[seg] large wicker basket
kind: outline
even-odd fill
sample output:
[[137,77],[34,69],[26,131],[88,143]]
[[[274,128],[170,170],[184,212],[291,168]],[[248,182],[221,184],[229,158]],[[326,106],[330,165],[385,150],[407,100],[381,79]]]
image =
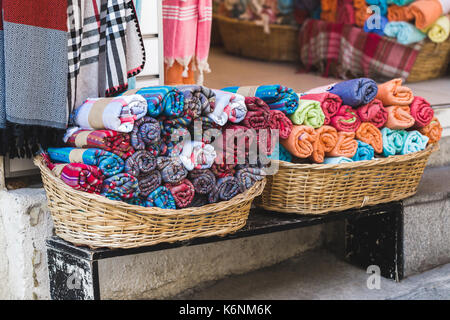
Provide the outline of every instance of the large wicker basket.
[[298,38],[298,28],[287,25],[270,24],[270,33],[268,34],[263,31],[263,27],[251,21],[245,21],[226,17],[219,15],[214,15],[214,19],[217,23],[222,41],[227,52],[241,56],[269,61],[298,61],[299,57],[297,36]]
[[90,247],[129,248],[143,246],[148,246],[163,242],[170,242],[186,240],[198,237],[221,236],[234,232],[245,226],[253,199],[262,193],[265,184],[265,180],[256,183],[252,188],[228,201],[206,205],[201,207],[176,210],[153,208],[148,208],[132,205],[119,201],[110,200],[105,197],[76,190],[66,185],[49,170],[42,157],[38,155],[33,162],[39,167],[47,196],[48,204],[53,220],[56,234],[63,239],[77,245],[86,245]]
[[298,164],[281,161],[277,161],[279,165],[279,170],[275,175],[267,177],[267,183],[261,197],[256,200],[256,204],[264,209],[281,212],[304,214],[321,214],[333,211],[338,211],[404,199],[415,194],[428,159],[432,152],[438,149],[438,145],[433,145],[422,151],[411,154],[394,156],[367,161],[362,161],[339,164]]

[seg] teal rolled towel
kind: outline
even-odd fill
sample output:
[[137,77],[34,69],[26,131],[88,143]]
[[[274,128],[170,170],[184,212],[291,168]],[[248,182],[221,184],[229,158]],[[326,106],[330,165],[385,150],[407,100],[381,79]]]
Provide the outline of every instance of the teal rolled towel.
[[426,147],[429,139],[427,136],[423,135],[418,131],[414,130],[409,132],[408,133],[405,139],[401,153],[402,155],[416,152],[424,150]]
[[419,30],[412,24],[407,22],[401,21],[393,21],[387,23],[384,29],[384,32],[387,36],[396,38],[398,43],[406,45],[414,43],[419,42],[426,38],[426,34]]
[[273,160],[279,160],[288,162],[292,162],[292,155],[280,144],[278,144],[278,155],[275,148],[274,152],[270,155],[267,157]]
[[353,160],[349,158],[345,157],[327,157],[326,159],[325,157],[323,164],[337,164],[344,163],[353,162]]
[[356,152],[352,159],[354,161],[372,160],[374,157],[374,148],[370,145],[366,143],[359,140],[357,140],[358,144],[358,147]]
[[398,154],[400,154],[403,148],[404,143],[405,139],[408,134],[408,132],[404,130],[393,130],[386,127],[381,130],[383,143],[383,155],[386,157]]

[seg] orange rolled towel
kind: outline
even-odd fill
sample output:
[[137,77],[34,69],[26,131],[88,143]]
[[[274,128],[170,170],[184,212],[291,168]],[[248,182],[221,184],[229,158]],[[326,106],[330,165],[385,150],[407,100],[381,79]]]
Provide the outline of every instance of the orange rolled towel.
[[367,12],[368,7],[365,3],[364,6],[360,8],[355,9],[355,24],[360,27],[362,28],[364,26],[365,22],[371,15],[371,14]]
[[414,17],[409,6],[405,6],[389,5],[388,10],[387,17],[389,21],[410,21],[414,19]]
[[357,139],[370,145],[374,148],[375,153],[382,153],[383,151],[383,145],[382,134],[381,132],[376,126],[369,122],[363,122],[360,126],[356,132],[356,137]]
[[321,8],[320,19],[329,22],[335,22],[336,20],[337,6],[337,0],[321,0]]
[[364,0],[353,0],[353,5],[355,9],[366,8],[367,8],[366,1]]
[[442,6],[438,0],[418,0],[414,2],[409,6],[411,13],[415,19],[415,26],[419,29],[424,29],[430,26],[443,14],[443,10]]
[[323,163],[326,152],[330,152],[337,144],[338,136],[337,130],[331,126],[325,125],[315,130],[317,134],[317,138],[313,145],[313,152],[311,158],[314,162],[319,163]]
[[293,156],[300,158],[307,158],[311,156],[314,150],[313,144],[316,140],[318,136],[316,132],[313,127],[302,125],[294,125],[290,135],[287,139],[280,139],[280,142],[285,149],[289,151]]
[[441,138],[443,129],[439,121],[435,116],[430,123],[426,126],[420,129],[420,133],[421,133],[429,138],[428,144],[432,144],[438,142]]
[[410,105],[414,98],[414,96],[411,89],[402,85],[402,79],[398,78],[397,79],[393,79],[389,81],[382,84],[378,85],[378,92],[376,98],[382,101],[384,106],[406,106]]
[[385,127],[396,130],[406,129],[411,127],[414,125],[415,121],[410,112],[409,106],[390,106],[385,108],[388,112],[388,118],[386,124],[385,122]]
[[355,154],[357,150],[358,146],[358,142],[354,139],[355,137],[355,133],[353,132],[338,132],[338,139],[336,145],[331,151],[326,153],[327,156],[332,157],[337,157],[344,156],[342,157],[352,158]]

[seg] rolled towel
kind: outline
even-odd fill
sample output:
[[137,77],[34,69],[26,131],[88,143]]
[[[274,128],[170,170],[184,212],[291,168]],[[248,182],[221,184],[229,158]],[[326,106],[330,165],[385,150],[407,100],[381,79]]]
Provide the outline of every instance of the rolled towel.
[[387,0],[387,3],[391,5],[391,7],[393,3],[394,4],[398,6],[406,6],[416,0]]
[[402,149],[400,153],[402,155],[416,152],[424,150],[426,148],[429,138],[426,136],[421,134],[419,131],[414,130],[408,132],[404,140],[404,143]]
[[179,182],[187,177],[188,172],[181,161],[181,160],[175,157],[157,157],[157,169],[161,172],[162,181],[166,183],[170,183],[174,184]]
[[106,177],[110,177],[122,172],[124,169],[124,160],[115,154],[104,150],[92,148],[90,149],[86,149],[67,147],[61,148],[51,148],[47,149],[50,159],[55,162],[70,163],[82,163],[93,166],[97,166],[103,173]]
[[402,79],[398,78],[397,79],[393,79],[382,84],[378,85],[378,92],[376,98],[382,102],[384,106],[390,106],[394,105],[399,106],[407,106],[411,104],[414,98],[412,91],[407,87],[402,86]]
[[191,182],[187,179],[183,180],[177,184],[165,184],[165,187],[169,189],[175,201],[177,208],[184,208],[189,206],[193,200],[195,192],[194,187]]
[[347,105],[342,105],[339,109],[336,115],[331,118],[331,125],[337,129],[337,131],[354,132],[360,127],[361,121],[359,117],[354,109]]
[[245,97],[245,103],[247,108],[247,112],[245,117],[240,123],[240,125],[255,129],[255,130],[267,128],[269,127],[270,113],[270,109],[266,103],[261,99],[257,97]]
[[423,98],[424,97],[415,96],[413,101],[410,106],[410,113],[412,117],[413,117],[415,121],[414,128],[417,129],[424,127],[429,124],[434,117],[434,111],[431,107],[430,103]]
[[381,130],[383,142],[383,155],[386,157],[398,154],[401,152],[407,133],[405,130],[392,130],[386,127]]
[[340,156],[342,157],[328,157],[324,159],[324,164],[337,164],[344,163],[353,162],[352,158],[344,157]]
[[389,21],[385,16],[380,16],[379,21],[381,23],[374,24],[372,19],[367,19],[364,24],[363,29],[366,32],[371,33],[375,33],[381,36],[385,36],[384,30],[386,25]]
[[362,28],[367,20],[371,15],[372,14],[368,13],[368,6],[364,4],[364,7],[358,8],[355,11],[355,25]]
[[351,1],[352,0],[345,2],[338,6],[336,16],[336,22],[339,23],[354,25],[355,21],[355,13],[354,15],[355,10]]
[[338,139],[338,135],[337,131],[334,127],[325,125],[316,130],[317,138],[313,144],[313,152],[311,158],[314,162],[318,163],[322,163],[324,160],[326,152],[330,152],[336,145]]
[[337,142],[335,146],[331,151],[326,153],[327,157],[343,157],[352,158],[355,154],[357,150],[358,144],[355,138],[355,132],[338,132],[338,138]]
[[379,7],[381,16],[385,16],[387,14],[387,10],[388,6],[387,0],[366,0],[367,5],[374,5],[378,7]]
[[130,135],[131,137],[131,144],[135,150],[145,150],[148,145],[153,145],[159,143],[161,139],[161,129],[159,121],[151,117],[146,116],[142,118],[135,122],[133,129]]
[[191,121],[196,118],[201,116],[209,114],[214,111],[215,103],[215,93],[210,89],[203,86],[195,85],[183,85],[175,87],[184,95],[184,107],[183,112],[181,116]]
[[176,205],[175,200],[172,194],[169,189],[163,186],[157,187],[154,191],[149,194],[146,200],[146,206],[149,207],[158,207],[164,209],[176,209]]
[[418,29],[414,25],[407,22],[401,21],[392,21],[394,22],[389,22],[385,25],[384,32],[385,35],[396,38],[398,43],[405,45],[407,45],[422,41],[426,38],[426,34]]
[[443,12],[443,14],[449,14],[450,12],[450,0],[438,0],[441,5]]
[[442,16],[432,24],[426,32],[430,40],[436,43],[441,43],[448,39],[448,38],[450,34],[450,20],[449,16]]
[[287,139],[280,139],[280,142],[287,151],[294,156],[301,158],[307,158],[311,156],[314,150],[313,144],[316,140],[319,137],[313,127],[302,125],[294,125],[292,131],[290,135]]
[[373,101],[365,105],[357,108],[356,112],[362,122],[370,122],[378,128],[381,128],[386,123],[388,115],[387,110],[383,106],[382,102],[378,99],[374,99]]
[[71,187],[77,190],[86,191],[84,192],[99,194],[101,190],[103,182],[103,175],[101,171],[96,166],[92,166],[80,163],[71,163],[67,164],[56,164],[51,171],[65,183]]
[[395,129],[397,130],[410,128],[414,125],[415,121],[410,112],[410,108],[407,106],[391,106],[386,108],[388,114],[388,118],[384,126],[391,129]]
[[119,173],[119,174],[112,176],[105,180],[104,180],[102,188],[101,195],[113,200],[121,200],[134,198],[139,196],[138,182],[137,178],[127,173]]
[[[279,142],[278,145],[278,152],[273,152],[270,156],[269,154],[269,158],[273,160],[277,160],[289,162],[292,162],[292,156]],[[276,150],[277,150],[276,146],[275,149]]]
[[318,128],[324,124],[325,118],[324,112],[323,112],[319,102],[314,100],[307,100],[302,97],[299,101],[299,105],[295,112],[289,116],[293,124],[300,125],[305,125],[310,126],[314,128]]
[[123,201],[131,205],[136,205],[145,207],[146,205],[146,201],[143,199],[139,197],[133,197],[135,198],[128,199],[124,199]]
[[283,139],[286,139],[290,134],[292,130],[293,125],[290,119],[282,112],[278,110],[271,110],[270,113],[269,123],[270,125],[270,129],[277,130],[279,131],[279,137]]
[[[245,126],[234,124],[225,126],[222,131],[223,133],[222,150],[216,150],[217,154],[217,158],[224,159],[231,164],[233,159],[237,163],[236,161],[245,159],[246,162],[249,154],[250,150],[254,150],[256,153],[258,142],[258,136],[257,132],[253,129]],[[216,145],[214,146],[221,147]]]
[[109,129],[127,133],[132,131],[135,120],[137,120],[145,116],[147,111],[147,101],[140,95],[134,94],[136,95],[123,96],[112,98],[89,98],[79,107],[74,111],[73,116],[74,124],[82,129],[97,130]]
[[219,201],[226,201],[231,199],[240,193],[244,191],[241,184],[239,183],[238,179],[232,176],[227,176],[217,180],[216,184],[213,189],[211,193],[209,194],[208,199],[209,203],[215,203]]
[[355,161],[372,160],[374,157],[374,148],[370,145],[366,143],[359,140],[357,140],[358,144],[358,148],[355,154],[352,158],[353,161]]
[[438,0],[416,0],[409,6],[412,14],[415,19],[415,26],[419,29],[424,29],[428,27],[434,23],[443,13],[443,8],[441,4]]
[[348,105],[352,107],[357,107],[366,104],[370,102],[376,97],[378,90],[376,82],[371,79],[367,78],[359,78],[341,82],[336,84],[330,89],[327,91],[339,96],[341,98],[344,105]]
[[215,150],[212,145],[197,141],[187,141],[183,144],[183,148],[179,158],[187,170],[190,171],[194,169],[207,169],[211,167],[217,155]]
[[413,14],[412,14],[409,6],[403,6],[405,5],[400,6],[396,5],[389,5],[388,10],[387,17],[389,21],[410,21],[414,19],[414,18]]
[[252,167],[248,167],[246,168],[238,169],[235,176],[241,185],[242,190],[246,190],[251,188],[256,182],[262,180],[266,174],[264,170],[265,169]]
[[197,118],[193,121],[188,128],[192,138],[197,141],[201,141],[207,144],[211,144],[214,140],[222,135],[221,130],[221,126],[220,126],[210,118],[206,116],[202,116]]
[[426,126],[421,128],[419,131],[422,134],[428,137],[429,139],[428,143],[430,144],[437,143],[441,138],[443,129],[437,117],[434,117],[430,123]]
[[138,177],[142,175],[146,175],[156,169],[157,162],[155,157],[149,151],[143,150],[139,150],[126,160],[125,165],[124,172],[128,173],[136,177]]
[[194,189],[196,193],[205,195],[210,193],[216,183],[216,178],[213,172],[209,169],[195,169],[191,171],[190,170],[188,177],[190,181],[191,181],[194,187]]
[[158,170],[154,170],[147,174],[138,177],[139,188],[139,192],[140,196],[145,197],[145,198],[158,187],[162,184],[162,180],[160,172]]
[[220,126],[224,126],[228,121],[235,123],[241,122],[244,118],[247,112],[244,96],[220,90],[212,89],[216,97],[214,111],[206,115]]
[[370,145],[373,147],[376,153],[382,153],[383,151],[383,140],[381,132],[378,128],[371,123],[369,122],[363,122],[356,132],[356,137],[357,139]]
[[318,101],[323,112],[325,117],[324,122],[325,126],[326,125],[330,124],[331,118],[337,113],[339,108],[342,104],[341,98],[337,95],[326,92],[314,94],[306,94],[301,96],[301,99]]
[[218,163],[214,163],[211,168],[211,170],[213,173],[218,179],[221,178],[228,176],[234,176],[235,173],[234,164],[227,164],[223,163],[219,164]]

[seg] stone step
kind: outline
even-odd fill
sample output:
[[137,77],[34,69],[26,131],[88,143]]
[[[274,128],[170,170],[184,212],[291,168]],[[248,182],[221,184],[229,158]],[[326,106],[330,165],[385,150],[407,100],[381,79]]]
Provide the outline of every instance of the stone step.
[[428,166],[433,167],[450,165],[450,105],[441,105],[437,106],[433,106],[434,111],[442,126],[443,130],[442,138],[440,142],[440,150],[432,154],[428,162]]

